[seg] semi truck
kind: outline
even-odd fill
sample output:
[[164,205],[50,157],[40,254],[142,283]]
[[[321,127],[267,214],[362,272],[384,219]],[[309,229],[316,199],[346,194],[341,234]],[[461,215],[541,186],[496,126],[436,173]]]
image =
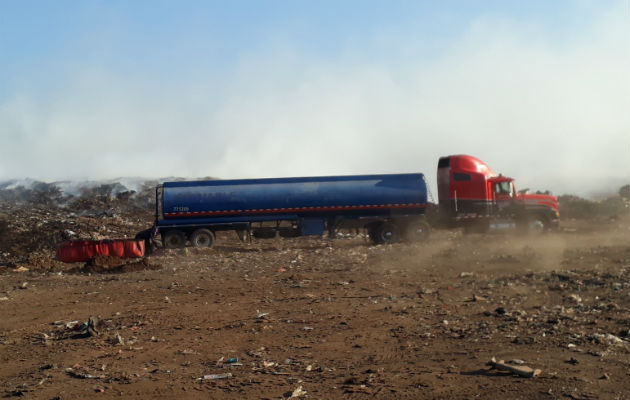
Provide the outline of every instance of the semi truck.
[[558,197],[546,194],[528,194],[527,190],[517,191],[513,179],[493,172],[487,164],[475,157],[467,155],[454,155],[440,158],[438,162],[437,175],[439,222],[451,226],[462,226],[468,232],[485,232],[491,229],[514,228],[520,231],[542,232],[559,228]]
[[[165,182],[156,187],[155,220],[153,227],[139,233],[135,238],[151,240],[159,235],[165,248],[181,248],[189,244],[195,247],[209,247],[214,244],[217,232],[234,230],[242,241],[252,237],[261,239],[328,234],[332,239],[339,229],[364,230],[375,244],[391,243],[401,240],[420,241],[428,239],[431,229],[426,217],[428,202],[428,188],[423,173],[252,179],[185,181]],[[433,225],[462,226],[468,231],[484,231],[501,226],[541,231],[557,228],[559,218],[557,198],[549,195],[531,195],[517,192],[512,179],[495,173],[479,159],[466,155],[454,155],[440,158],[438,164],[438,217],[433,219]]]

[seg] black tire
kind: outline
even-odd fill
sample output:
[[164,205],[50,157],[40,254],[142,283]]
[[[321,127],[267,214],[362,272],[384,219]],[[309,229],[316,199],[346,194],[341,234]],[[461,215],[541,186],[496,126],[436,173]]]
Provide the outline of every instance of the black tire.
[[207,229],[198,229],[193,232],[190,238],[190,243],[191,241],[192,246],[199,248],[212,247],[215,240],[215,236],[213,232]]
[[544,233],[548,230],[548,223],[545,217],[539,216],[532,216],[527,222],[527,232],[532,235],[540,235]]
[[411,242],[422,242],[427,241],[430,236],[430,231],[431,229],[428,223],[424,221],[418,221],[412,223],[408,225],[405,233],[406,239]]
[[162,239],[163,244],[165,248],[170,249],[174,249],[181,248],[185,247],[186,242],[186,238],[185,234],[181,231],[177,230],[171,230],[163,234]]
[[398,232],[396,226],[392,223],[385,222],[379,225],[370,231],[370,237],[374,243],[379,244],[388,244],[396,242],[398,239]]

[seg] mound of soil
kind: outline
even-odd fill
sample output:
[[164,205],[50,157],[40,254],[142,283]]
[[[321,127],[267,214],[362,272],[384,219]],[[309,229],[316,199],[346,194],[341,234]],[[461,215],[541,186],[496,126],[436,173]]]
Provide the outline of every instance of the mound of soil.
[[88,273],[125,273],[144,270],[159,270],[162,265],[152,264],[146,257],[139,260],[135,260],[131,262],[127,262],[118,257],[104,256],[97,256],[86,263],[83,267],[76,270],[73,272]]

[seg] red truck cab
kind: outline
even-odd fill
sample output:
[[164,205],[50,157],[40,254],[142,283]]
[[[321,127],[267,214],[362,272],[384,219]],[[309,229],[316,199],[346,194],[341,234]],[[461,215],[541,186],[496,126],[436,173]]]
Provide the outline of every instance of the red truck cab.
[[483,230],[498,221],[509,223],[514,226],[526,227],[533,230],[546,230],[556,228],[559,223],[558,202],[555,196],[539,194],[534,195],[517,192],[512,178],[495,174],[487,164],[475,157],[467,155],[452,155],[440,158],[438,165],[438,188],[439,208],[442,215],[457,224],[466,227],[474,227]]

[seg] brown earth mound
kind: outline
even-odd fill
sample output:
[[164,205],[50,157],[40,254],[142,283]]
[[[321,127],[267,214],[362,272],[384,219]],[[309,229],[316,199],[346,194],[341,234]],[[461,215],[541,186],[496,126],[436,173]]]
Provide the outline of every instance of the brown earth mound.
[[139,260],[131,261],[124,260],[118,257],[104,256],[98,256],[85,263],[85,264],[82,268],[73,270],[72,272],[85,273],[125,273],[146,270],[157,270],[161,268],[160,265],[151,263],[148,258],[143,258]]

